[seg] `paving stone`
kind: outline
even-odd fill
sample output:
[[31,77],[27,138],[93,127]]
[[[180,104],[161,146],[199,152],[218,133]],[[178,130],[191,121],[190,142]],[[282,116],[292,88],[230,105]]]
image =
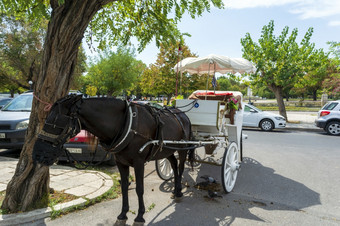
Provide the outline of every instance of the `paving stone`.
[[74,187],[71,188],[63,191],[66,193],[71,194],[77,196],[84,196],[88,194],[90,194],[96,191],[97,190],[99,189],[96,188],[83,185],[82,186]]

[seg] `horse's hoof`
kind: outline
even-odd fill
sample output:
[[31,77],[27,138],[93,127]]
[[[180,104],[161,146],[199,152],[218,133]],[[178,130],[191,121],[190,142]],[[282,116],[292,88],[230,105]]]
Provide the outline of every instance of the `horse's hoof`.
[[122,220],[118,219],[117,219],[114,225],[115,226],[125,226],[126,224],[127,219]]
[[133,224],[133,226],[144,226],[144,222],[136,222],[136,220]]
[[183,199],[183,196],[178,197],[176,196],[175,195],[174,200],[176,203],[180,203]]

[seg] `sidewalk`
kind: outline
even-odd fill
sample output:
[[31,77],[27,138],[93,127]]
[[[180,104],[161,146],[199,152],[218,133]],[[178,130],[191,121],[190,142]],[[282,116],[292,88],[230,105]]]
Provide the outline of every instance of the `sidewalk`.
[[[65,209],[75,205],[80,205],[85,204],[88,200],[92,200],[108,191],[112,187],[113,183],[111,177],[104,173],[96,171],[86,170],[78,170],[71,167],[56,165],[50,166],[50,187],[57,191],[61,191],[79,197],[79,198],[66,203],[59,204],[54,207],[54,211]],[[48,208],[38,209],[33,211],[22,213],[14,214],[0,215],[0,225],[15,225],[27,223],[50,216],[52,210],[49,206]],[[6,190],[7,184],[10,181],[14,174],[18,160],[16,159],[5,157],[0,157],[0,190],[1,192]]]
[[[53,189],[77,196],[80,198],[66,203],[60,204],[55,206],[54,210],[62,210],[75,205],[82,205],[88,200],[94,199],[108,191],[113,184],[112,179],[104,173],[95,171],[85,170],[79,170],[66,166],[54,165],[50,167],[50,185]],[[287,112],[289,122],[284,130],[320,131],[323,131],[314,125],[314,121],[317,116],[317,112]],[[16,225],[23,224],[49,217],[51,213],[51,208],[43,208],[45,209],[40,209],[29,212],[16,214],[0,215],[0,225]],[[0,155],[0,192],[5,191],[7,184],[13,176],[18,160],[13,158],[1,157]]]
[[[317,112],[299,112],[287,111],[288,122],[287,123],[286,128],[281,130],[294,130],[313,131],[322,131],[322,129],[317,127],[314,123],[317,118]],[[276,114],[280,113],[277,111],[270,111]]]

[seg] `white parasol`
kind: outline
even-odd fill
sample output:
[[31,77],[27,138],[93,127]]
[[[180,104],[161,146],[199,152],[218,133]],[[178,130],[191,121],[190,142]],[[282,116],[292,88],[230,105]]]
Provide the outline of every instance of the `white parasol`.
[[[228,73],[251,73],[256,71],[256,69],[251,62],[243,58],[232,58],[225,56],[218,55],[212,54],[207,55],[209,56],[203,57],[190,57],[186,58],[179,62],[175,65],[174,69],[177,73],[180,72],[187,72],[190,74],[196,74],[203,75],[201,74],[215,75],[215,71],[223,74]],[[209,77],[208,75],[206,88],[208,91],[208,85]]]
[[248,73],[255,72],[255,68],[251,62],[245,59],[241,58],[232,58],[225,56],[211,54],[205,57],[198,57],[196,58],[192,57],[186,58],[179,62],[174,67],[175,71],[186,72],[190,74],[205,74],[214,75],[216,71],[223,74],[228,73]]

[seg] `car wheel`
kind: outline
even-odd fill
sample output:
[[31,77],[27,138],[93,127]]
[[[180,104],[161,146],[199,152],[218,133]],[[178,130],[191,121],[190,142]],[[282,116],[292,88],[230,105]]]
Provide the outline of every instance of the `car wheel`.
[[269,119],[265,119],[261,120],[260,124],[260,128],[264,131],[272,131],[270,130],[274,129],[274,123]]
[[326,132],[331,135],[340,135],[340,122],[334,121],[332,121],[328,123],[326,127]]

